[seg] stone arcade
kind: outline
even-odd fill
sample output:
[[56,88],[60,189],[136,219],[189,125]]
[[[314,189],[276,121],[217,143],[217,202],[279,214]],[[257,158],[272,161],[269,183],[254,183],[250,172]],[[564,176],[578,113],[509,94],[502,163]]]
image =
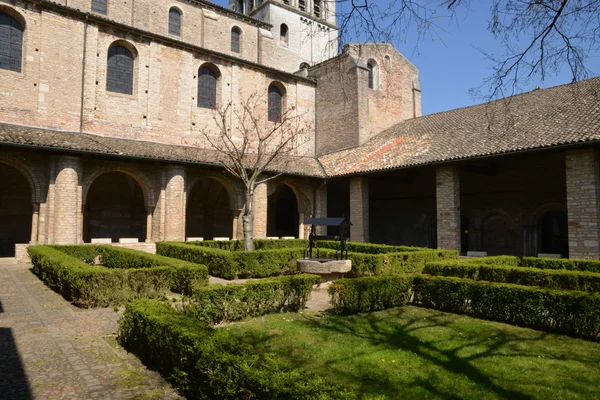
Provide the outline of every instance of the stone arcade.
[[270,94],[267,107],[293,107],[313,128],[286,171],[259,188],[256,196],[255,237],[307,237],[303,222],[311,216],[351,217],[351,240],[448,248],[492,254],[538,255],[542,253],[577,258],[596,258],[600,255],[598,213],[599,180],[598,143],[600,139],[600,78],[527,93],[504,100],[421,117],[421,95],[418,70],[389,44],[350,44],[338,56],[334,1],[232,1],[229,10],[201,0],[148,0],[145,5],[121,0],[13,0],[0,3],[0,257],[11,257],[27,243],[87,243],[94,239],[152,242],[192,238],[241,238],[240,211],[244,202],[241,187],[221,169],[199,131],[212,124],[213,109],[255,93]]

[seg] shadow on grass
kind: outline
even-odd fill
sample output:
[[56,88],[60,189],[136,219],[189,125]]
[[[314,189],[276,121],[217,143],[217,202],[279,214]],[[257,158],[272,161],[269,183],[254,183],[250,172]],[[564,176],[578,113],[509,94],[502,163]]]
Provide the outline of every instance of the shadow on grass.
[[11,328],[0,328],[0,396],[2,399],[21,400],[28,400],[33,399],[28,379],[17,347],[15,342],[13,333]]
[[[417,371],[403,387],[414,388],[407,393],[421,393],[427,397],[454,399],[490,396],[493,392],[494,397],[506,399],[534,399],[532,395],[516,390],[513,382],[504,383],[502,377],[483,371],[475,365],[475,361],[495,356],[501,364],[504,357],[519,357],[537,360],[540,355],[518,348],[520,343],[543,341],[549,334],[536,331],[531,338],[496,330],[494,335],[468,332],[459,337],[448,337],[448,332],[435,336],[436,328],[447,328],[453,331],[453,321],[444,313],[434,311],[426,319],[405,317],[403,309],[398,309],[393,316],[402,318],[385,320],[372,314],[345,317],[329,316],[325,318],[306,316],[294,322],[309,328],[314,340],[324,344],[337,334],[359,337],[379,350],[399,350],[415,354],[419,359],[428,361],[432,367],[426,366],[423,371]],[[374,365],[373,361],[356,365],[353,369],[339,367],[355,362],[358,357],[369,356],[368,351],[374,349],[354,349],[347,354],[325,361],[323,367],[314,364],[320,345],[297,349],[300,344],[281,345],[277,350],[277,355],[294,366],[310,370],[323,369],[328,376],[344,375],[344,381],[356,384],[358,390],[370,396],[386,396],[393,399],[400,395],[398,382],[394,382],[388,371],[384,370],[390,364]],[[273,332],[261,333],[252,330],[243,333],[243,340],[265,351],[273,351],[271,338],[278,334]],[[455,381],[468,386],[466,393],[453,386]],[[444,374],[436,375],[429,371],[443,369]],[[414,368],[418,368],[422,361],[415,360]],[[556,357],[557,360],[565,361],[565,357]],[[408,363],[405,367],[410,369],[414,366]],[[547,358],[553,358],[551,354]]]

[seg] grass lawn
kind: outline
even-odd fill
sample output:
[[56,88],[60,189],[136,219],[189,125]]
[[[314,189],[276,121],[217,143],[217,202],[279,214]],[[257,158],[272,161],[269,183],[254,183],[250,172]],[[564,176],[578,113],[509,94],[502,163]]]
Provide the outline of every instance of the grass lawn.
[[311,312],[270,315],[223,327],[256,347],[272,352],[296,366],[358,389],[370,399],[412,399],[433,398],[458,399],[600,399],[600,343],[596,343],[437,311],[408,306],[404,308],[347,317],[333,316],[322,317]]

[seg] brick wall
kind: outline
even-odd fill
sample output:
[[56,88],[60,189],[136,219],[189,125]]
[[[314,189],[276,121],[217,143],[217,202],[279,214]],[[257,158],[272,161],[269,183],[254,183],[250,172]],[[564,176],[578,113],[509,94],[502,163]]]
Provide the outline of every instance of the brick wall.
[[437,247],[443,249],[449,249],[460,250],[460,182],[459,167],[455,166],[445,166],[436,168],[436,195],[437,217]]
[[596,149],[587,149],[583,150],[575,150],[566,152],[566,174],[569,244],[569,254],[571,258],[599,259],[600,253],[600,240],[598,220],[598,167],[598,155]]
[[351,241],[360,242],[369,242],[369,178],[365,177],[356,177],[350,179],[350,220],[352,224],[350,234]]

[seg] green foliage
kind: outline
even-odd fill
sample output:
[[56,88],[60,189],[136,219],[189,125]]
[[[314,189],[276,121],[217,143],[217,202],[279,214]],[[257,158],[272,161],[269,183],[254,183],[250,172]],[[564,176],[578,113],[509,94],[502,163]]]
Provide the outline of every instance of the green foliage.
[[422,273],[438,276],[448,276],[502,283],[507,283],[556,289],[585,291],[600,292],[600,274],[586,272],[518,267],[495,265],[490,265],[486,263],[478,263],[468,259],[468,262],[455,262],[451,261],[427,263]]
[[90,245],[55,245],[49,246],[66,254],[76,258],[88,264],[93,265],[95,262],[96,258],[99,254],[98,246],[92,244]]
[[[458,259],[458,252],[453,250],[429,250],[379,254],[370,254],[349,252],[348,257],[352,262],[352,270],[346,276],[350,278],[377,275],[389,275],[421,272],[427,262],[442,260],[453,259]],[[319,249],[319,255],[322,257],[335,257],[335,251],[328,249]]]
[[381,310],[393,307],[397,307],[405,305],[409,300],[412,285],[413,275],[397,275],[395,276],[374,276],[352,279],[341,279],[331,284],[329,291],[332,304],[337,313],[341,313],[348,314]]
[[487,319],[542,330],[563,333],[597,340],[600,336],[600,294],[575,291],[563,291],[507,284],[493,283],[449,277],[433,277],[421,276],[414,278],[414,302],[428,308],[473,316],[477,318]]
[[296,275],[280,277],[267,278],[242,284],[218,285],[211,285],[198,290],[184,306],[185,312],[203,321],[213,324],[224,322],[238,321],[250,317],[255,317],[283,310],[286,305],[289,311],[297,311],[304,308],[312,290],[313,285],[320,283],[320,277],[316,275]]
[[600,273],[600,261],[596,260],[561,259],[547,258],[523,257],[521,262],[521,266],[528,267],[546,269],[561,269],[579,271],[586,271]]
[[108,268],[130,269],[131,268],[151,268],[161,266],[172,268],[171,277],[172,282],[171,287],[173,291],[184,294],[191,294],[196,288],[204,286],[208,284],[208,270],[207,266],[153,254],[137,250],[122,248],[114,246],[97,246],[102,256],[103,265]]
[[[302,239],[255,239],[254,242],[255,250],[264,250],[290,248],[306,248],[308,245],[308,240]],[[244,243],[242,240],[220,241],[216,241],[206,240],[208,241],[185,242],[185,244],[190,244],[198,246],[213,248],[232,251],[244,251]]]
[[295,369],[281,363],[271,354],[257,352],[253,346],[243,343],[223,329],[212,329],[207,324],[187,315],[177,312],[166,304],[150,300],[138,300],[128,304],[120,324],[119,340],[124,346],[137,355],[147,364],[163,373],[172,384],[190,398],[207,399],[350,399],[358,398],[355,393],[326,382],[323,378]]
[[296,268],[295,260],[302,257],[303,250],[299,248],[244,251],[231,251],[184,243],[164,242],[157,244],[157,253],[165,256],[202,264],[208,267],[210,275],[226,279],[243,278],[256,278],[274,276],[295,272]]
[[124,270],[120,269],[111,269],[94,265],[89,265],[78,259],[49,246],[29,246],[28,250],[33,266],[34,273],[51,288],[78,306],[85,307],[109,306],[115,304],[121,304],[132,298],[145,297],[155,297],[164,296],[171,284],[171,268],[163,267]]
[[[346,249],[351,252],[370,254],[381,254],[403,252],[424,251],[433,250],[425,247],[399,246],[395,246],[382,244],[378,244],[354,242],[346,242]],[[339,241],[317,241],[316,244],[317,248],[324,248],[338,250],[339,248]]]

